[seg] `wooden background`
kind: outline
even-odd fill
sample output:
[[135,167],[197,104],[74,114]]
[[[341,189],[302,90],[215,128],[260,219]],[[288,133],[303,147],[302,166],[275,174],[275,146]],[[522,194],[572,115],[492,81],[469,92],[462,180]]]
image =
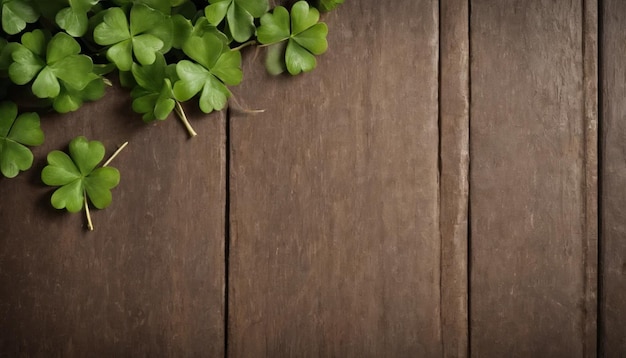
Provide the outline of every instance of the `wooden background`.
[[[52,356],[355,357],[618,357],[626,355],[626,195],[626,20],[626,2],[619,0],[393,0],[348,0],[338,10],[323,16],[330,28],[328,53],[319,58],[317,71],[294,78],[265,75],[262,52],[244,52],[244,83],[232,89],[242,106],[266,111],[252,116],[235,108],[205,116],[188,107],[199,137],[189,139],[176,119],[146,126],[130,109],[129,93],[112,87],[105,98],[67,116],[48,115],[42,119],[47,141],[35,150],[34,169],[14,179],[0,179],[0,356],[48,357]],[[103,141],[110,153],[125,140],[131,143],[114,162],[123,175],[110,209],[93,212],[96,231],[86,232],[83,216],[62,213],[48,206],[51,192],[38,179],[48,151],[63,148],[78,134]]]

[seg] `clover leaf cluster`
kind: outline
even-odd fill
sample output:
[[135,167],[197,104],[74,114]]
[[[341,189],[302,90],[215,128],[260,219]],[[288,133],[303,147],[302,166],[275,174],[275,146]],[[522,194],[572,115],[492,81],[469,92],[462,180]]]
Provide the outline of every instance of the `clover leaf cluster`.
[[[30,147],[43,144],[44,138],[38,113],[48,108],[60,113],[75,111],[85,102],[97,100],[104,96],[106,87],[118,83],[127,88],[132,99],[132,109],[146,122],[166,119],[175,111],[193,137],[196,133],[187,120],[181,102],[196,100],[201,112],[208,113],[225,109],[232,94],[229,87],[238,85],[244,79],[241,49],[255,45],[266,49],[265,67],[270,74],[288,73],[294,75],[313,70],[316,66],[316,58],[327,50],[328,27],[320,19],[320,13],[334,9],[345,0],[299,0],[288,9],[282,6],[271,7],[269,0],[0,0],[0,174],[10,179],[31,167],[34,159]],[[95,168],[104,157],[104,145],[97,141],[89,141],[78,133],[69,145],[70,155],[55,150],[48,155],[48,164],[42,174],[42,181],[48,185],[61,187],[52,195],[51,203],[56,208],[73,212],[88,208],[88,201],[97,208],[107,207],[111,201],[110,189],[119,183],[119,171],[105,166]]]

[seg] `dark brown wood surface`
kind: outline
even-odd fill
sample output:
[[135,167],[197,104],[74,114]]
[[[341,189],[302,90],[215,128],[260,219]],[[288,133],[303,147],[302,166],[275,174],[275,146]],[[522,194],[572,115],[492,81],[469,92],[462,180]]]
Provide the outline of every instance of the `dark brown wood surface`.
[[626,186],[626,65],[624,58],[626,43],[626,23],[623,15],[626,11],[626,2],[615,0],[604,0],[603,5],[603,24],[601,40],[602,115],[601,150],[602,159],[601,202],[602,223],[601,228],[602,237],[601,246],[601,288],[600,297],[601,333],[600,348],[604,357],[622,357],[626,355],[626,332],[623,327],[626,320],[626,199],[624,194]]
[[[128,93],[110,88],[104,100],[86,105],[76,113],[62,117],[49,115],[42,118],[42,126],[47,136],[44,145],[34,150],[36,160],[32,170],[13,179],[0,179],[0,216],[2,223],[0,230],[0,356],[134,357],[147,356],[221,356],[224,348],[224,274],[225,136],[224,117],[218,114],[202,119],[193,114],[193,122],[200,136],[189,140],[183,127],[173,118],[154,126],[143,124],[140,117],[132,113]],[[54,149],[66,149],[70,140],[79,135],[103,141],[109,154],[126,140],[130,145],[111,163],[121,171],[121,183],[113,192],[113,204],[104,211],[91,211],[96,231],[86,232],[84,214],[70,214],[55,210],[49,204],[51,189],[43,185],[39,177],[47,153]]]
[[469,184],[468,180],[469,160],[469,2],[464,0],[441,0],[440,5],[440,135],[440,206],[441,254],[442,336],[444,357],[467,357],[469,353],[468,330],[468,202]]
[[[229,355],[233,357],[428,357],[441,355],[440,281],[440,242],[438,192],[438,2],[429,0],[375,1],[347,1],[341,8],[325,17],[330,27],[329,52],[320,58],[317,72],[294,78],[270,78],[263,73],[261,53],[254,61],[248,53],[247,82],[235,91],[247,107],[266,109],[256,116],[233,113],[231,128],[231,231],[229,285]],[[253,84],[263,81],[263,89]]]
[[564,357],[593,356],[595,352],[595,314],[594,267],[595,246],[593,172],[594,164],[594,102],[584,95],[595,95],[593,65],[585,61],[595,61],[593,37],[583,33],[594,30],[584,22],[595,15],[593,7],[580,1],[505,1],[473,0],[471,4],[471,168],[470,184],[471,228],[471,313],[471,353],[477,357]]

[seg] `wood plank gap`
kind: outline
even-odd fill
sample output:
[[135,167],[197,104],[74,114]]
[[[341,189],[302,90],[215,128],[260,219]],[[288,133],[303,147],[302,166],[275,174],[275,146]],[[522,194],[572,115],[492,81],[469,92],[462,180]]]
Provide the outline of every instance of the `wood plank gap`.
[[597,356],[597,315],[598,307],[597,303],[598,231],[598,187],[597,183],[598,151],[597,119],[598,115],[598,10],[598,0],[583,0],[583,62],[584,84],[584,124],[585,146],[585,187],[583,191],[585,195],[585,225],[583,249],[584,271],[584,332],[584,357],[593,357]]
[[231,218],[231,208],[230,204],[231,196],[230,190],[231,162],[231,109],[227,106],[225,118],[225,139],[224,143],[225,151],[225,180],[224,225],[225,225],[224,232],[224,291],[224,357],[228,357],[229,353],[228,349],[229,345],[229,322],[230,316],[229,303],[230,275],[229,277],[230,269],[229,265],[230,251],[231,228],[230,224]]
[[439,125],[440,141],[439,145],[440,183],[441,270],[441,304],[443,357],[467,357],[469,353],[468,296],[468,256],[469,158],[469,5],[467,0],[440,0],[440,72]]
[[[603,249],[602,245],[603,211],[603,204],[602,189],[603,181],[600,179],[603,175],[603,153],[601,146],[602,137],[598,137],[597,145],[598,161],[598,180],[597,184],[598,190],[597,202],[598,212],[598,232],[597,251],[598,255],[597,276],[597,300],[596,335],[597,357],[605,357],[604,346],[604,320],[602,307],[603,297]],[[597,44],[598,82],[598,88],[597,92],[598,100],[598,111],[597,132],[600,136],[603,131],[604,99],[603,94],[604,72],[604,40],[604,19],[605,17],[604,0],[598,0],[598,40]]]

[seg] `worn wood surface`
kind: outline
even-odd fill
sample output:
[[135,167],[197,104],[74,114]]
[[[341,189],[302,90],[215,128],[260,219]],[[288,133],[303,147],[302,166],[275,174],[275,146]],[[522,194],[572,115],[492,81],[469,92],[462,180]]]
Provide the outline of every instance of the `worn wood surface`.
[[626,45],[626,23],[622,15],[626,12],[626,2],[618,0],[604,0],[603,19],[601,55],[602,120],[601,143],[602,166],[601,193],[602,232],[601,251],[601,285],[600,300],[601,332],[600,349],[604,357],[622,357],[626,355],[626,334],[624,328],[626,317],[626,200],[624,193],[626,186],[626,66],[624,60]]
[[440,7],[440,130],[440,210],[441,250],[441,294],[443,357],[468,357],[468,208],[469,130],[469,3],[465,0],[440,0]]
[[471,158],[470,194],[471,218],[471,313],[471,353],[477,357],[575,357],[595,354],[594,340],[589,330],[595,322],[595,312],[587,312],[595,307],[592,287],[595,282],[593,262],[594,239],[593,174],[594,159],[593,138],[593,101],[584,97],[593,94],[593,64],[584,63],[592,60],[592,36],[583,35],[583,29],[592,31],[585,23],[585,16],[593,16],[593,8],[580,1],[472,0],[471,5]]
[[[440,281],[440,244],[438,190],[438,2],[429,0],[375,1],[349,1],[325,18],[329,25],[330,51],[320,58],[317,72],[294,78],[269,78],[262,67],[262,56],[247,55],[246,64],[247,82],[235,91],[248,108],[265,108],[265,113],[254,116],[233,112],[231,127],[231,230],[229,282],[229,355],[233,357],[422,357],[441,356]],[[264,81],[263,90],[258,90],[257,81]]]
[[[193,122],[200,136],[189,141],[182,126],[173,118],[155,126],[142,124],[141,118],[131,112],[129,97],[125,91],[110,89],[105,99],[87,105],[74,114],[63,116],[48,115],[41,119],[47,137],[44,145],[34,150],[36,161],[32,170],[14,179],[0,179],[0,219],[0,356],[79,357],[94,356],[221,356],[224,348],[224,230],[225,176],[224,117],[217,115]],[[78,134],[103,141],[109,154],[125,141],[131,143],[111,164],[121,170],[121,183],[113,192],[113,204],[104,211],[92,211],[96,231],[86,232],[84,215],[58,212],[49,205],[51,190],[42,184],[39,177],[47,153],[54,149],[66,149],[70,140]]]

